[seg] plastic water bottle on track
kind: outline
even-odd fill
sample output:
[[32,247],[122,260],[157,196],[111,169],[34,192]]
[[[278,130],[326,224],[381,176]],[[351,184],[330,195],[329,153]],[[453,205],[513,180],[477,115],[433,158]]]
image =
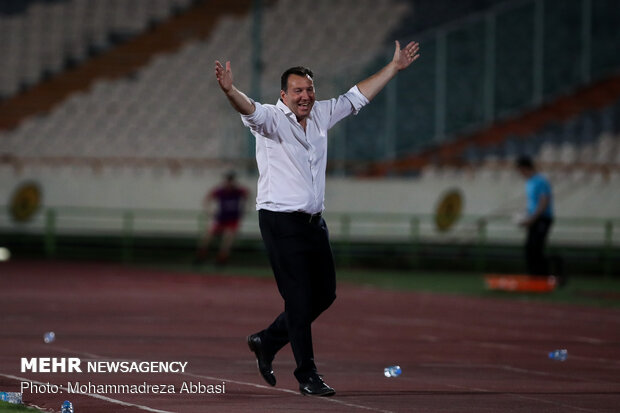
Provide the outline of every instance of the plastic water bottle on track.
[[61,407],[61,413],[74,413],[74,409],[72,403],[69,401],[64,401]]
[[399,377],[402,371],[400,367],[400,366],[395,365],[397,366],[391,366],[384,368],[384,375],[389,378],[390,377]]
[[559,349],[552,351],[549,353],[549,357],[551,360],[560,361],[565,361],[567,358],[568,354],[566,349]]
[[52,331],[45,333],[43,338],[45,343],[48,344],[54,341],[55,341],[55,333]]

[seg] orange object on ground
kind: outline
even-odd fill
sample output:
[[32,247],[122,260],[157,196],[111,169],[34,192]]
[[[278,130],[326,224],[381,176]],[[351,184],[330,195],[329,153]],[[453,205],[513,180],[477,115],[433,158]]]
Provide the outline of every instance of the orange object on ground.
[[487,289],[492,290],[515,292],[523,292],[546,293],[554,291],[558,285],[558,279],[554,276],[535,276],[525,275],[503,274],[487,274],[485,277],[485,282]]

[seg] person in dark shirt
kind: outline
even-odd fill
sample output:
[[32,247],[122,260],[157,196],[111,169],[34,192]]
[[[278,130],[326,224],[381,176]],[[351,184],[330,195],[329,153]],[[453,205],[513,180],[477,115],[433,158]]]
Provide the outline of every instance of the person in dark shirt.
[[[216,260],[219,263],[224,263],[229,259],[231,248],[236,236],[245,208],[245,204],[248,194],[247,190],[236,182],[236,177],[234,172],[230,172],[226,174],[224,183],[210,191],[206,196],[204,200],[204,206],[208,215],[213,215],[213,220],[203,239],[201,239],[198,250],[196,259],[196,263],[201,263],[207,260],[209,248],[215,236],[220,235],[222,238],[220,248]],[[217,203],[217,210],[213,214],[213,205]]]

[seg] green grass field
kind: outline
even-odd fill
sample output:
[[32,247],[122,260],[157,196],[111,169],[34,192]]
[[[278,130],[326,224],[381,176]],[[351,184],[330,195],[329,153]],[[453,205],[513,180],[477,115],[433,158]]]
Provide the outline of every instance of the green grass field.
[[[620,278],[596,276],[596,277],[581,276],[569,278],[565,286],[557,289],[553,293],[541,294],[512,293],[497,291],[490,291],[486,289],[483,274],[467,272],[432,272],[342,268],[337,270],[337,278],[339,283],[343,282],[401,291],[415,291],[446,294],[456,294],[488,298],[496,298],[526,301],[538,301],[610,308],[620,308]],[[269,267],[255,267],[233,266],[217,267],[208,264],[197,269],[190,266],[178,265],[162,266],[167,270],[171,270],[183,272],[197,271],[205,275],[212,274],[237,275],[256,277],[272,277]],[[160,264],[157,268],[163,268]]]
[[620,279],[596,277],[576,277],[569,279],[565,286],[557,289],[551,293],[515,293],[499,291],[490,291],[486,289],[483,274],[461,273],[414,273],[385,271],[379,273],[367,271],[356,271],[344,270],[339,273],[340,280],[343,281],[375,286],[381,288],[451,294],[456,294],[476,296],[483,298],[499,298],[526,301],[542,301],[601,307],[620,307]]
[[6,402],[0,401],[0,413],[9,412],[11,413],[16,412],[38,412],[40,411],[23,405],[11,404]]

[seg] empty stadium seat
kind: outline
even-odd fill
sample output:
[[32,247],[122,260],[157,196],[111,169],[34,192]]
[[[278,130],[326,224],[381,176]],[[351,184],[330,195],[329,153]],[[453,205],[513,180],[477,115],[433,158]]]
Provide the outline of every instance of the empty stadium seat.
[[[231,60],[238,88],[253,94],[251,49],[252,15],[222,18],[206,41],[186,43],[178,52],[156,56],[148,65],[124,80],[98,80],[89,91],[72,96],[45,116],[30,119],[0,142],[0,151],[15,155],[192,158],[248,157],[251,153],[251,142],[239,119],[222,96],[212,74],[213,60]],[[409,70],[400,74],[360,115],[343,123],[342,158],[361,160],[373,160],[416,152],[449,140],[460,131],[487,121],[479,103],[484,100],[483,67],[486,21],[475,16],[469,22],[442,29],[446,40],[445,95],[442,103],[437,96],[441,42],[435,33],[422,36],[422,58]],[[347,90],[352,84],[386,64],[392,55],[392,35],[411,23],[412,2],[361,0],[298,2],[283,0],[267,3],[263,12],[260,96],[250,96],[271,104],[278,99],[280,72],[291,65],[307,64],[316,72],[317,98],[326,98]],[[59,72],[71,58],[77,61],[87,58],[90,51],[110,47],[111,35],[130,36],[145,30],[149,25],[191,5],[191,0],[61,0],[27,2],[27,7],[13,7],[15,13],[0,15],[0,51],[4,57],[0,65],[0,95],[7,97],[40,80],[45,73]],[[576,163],[598,163],[615,162],[618,145],[600,143],[597,139],[604,130],[616,129],[620,104],[554,125],[531,136],[515,137],[492,147],[470,147],[464,158],[473,162],[497,158],[505,162],[524,152],[543,162]],[[494,117],[532,105],[532,3],[516,3],[512,6],[493,11],[496,33]],[[544,44],[556,49],[568,41],[560,27],[576,16],[575,3],[548,6],[562,15],[546,15],[546,24],[559,25],[545,32]],[[550,67],[544,79],[558,75],[557,82],[548,86],[548,93],[559,93],[562,83],[574,81],[574,72]],[[474,2],[465,2],[457,7],[468,11]],[[443,124],[438,116],[442,104],[445,108]],[[553,66],[555,53],[544,61]],[[506,47],[516,41],[524,47]],[[596,4],[597,16],[604,7]],[[444,129],[440,134],[435,128],[441,124]],[[560,52],[558,62],[567,57]]]
[[88,57],[89,50],[101,50],[110,46],[110,37],[115,36],[128,37],[144,31],[151,23],[165,19],[176,11],[188,7],[192,0],[75,0],[39,1],[23,1],[18,2],[9,2],[10,6],[0,7],[0,51],[2,55],[0,62],[0,98],[5,98],[15,94],[20,88],[35,84],[47,74],[57,73],[63,70],[68,61],[81,61]]

